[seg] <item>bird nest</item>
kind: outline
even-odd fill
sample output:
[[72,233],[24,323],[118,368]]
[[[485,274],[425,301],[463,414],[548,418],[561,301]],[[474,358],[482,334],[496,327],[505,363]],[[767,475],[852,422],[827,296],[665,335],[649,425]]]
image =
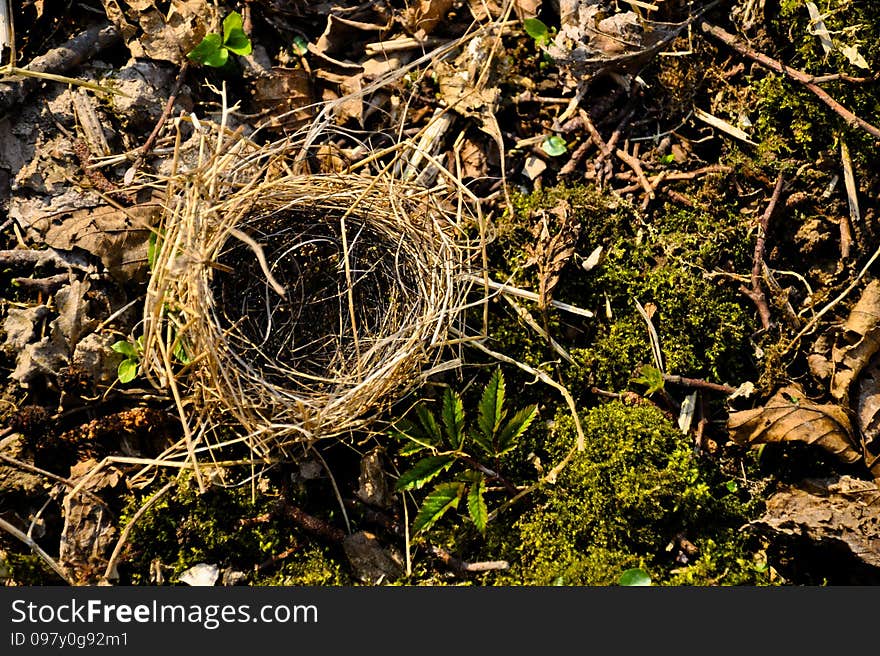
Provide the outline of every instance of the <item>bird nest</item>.
[[241,146],[213,158],[209,164],[168,182],[170,203],[156,245],[145,313],[145,370],[157,386],[171,386],[180,407],[199,420],[189,427],[188,445],[192,454],[199,432],[233,423],[244,428],[251,452],[266,459],[293,445],[345,435],[366,425],[441,362],[449,330],[461,317],[473,249],[464,237],[461,208],[445,196],[386,174],[293,173],[276,151],[269,157]]

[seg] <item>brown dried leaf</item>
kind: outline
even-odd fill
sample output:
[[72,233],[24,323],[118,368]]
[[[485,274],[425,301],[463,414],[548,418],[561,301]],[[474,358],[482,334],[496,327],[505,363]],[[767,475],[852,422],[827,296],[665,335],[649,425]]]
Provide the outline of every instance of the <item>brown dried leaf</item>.
[[387,28],[387,24],[382,25],[343,18],[334,14],[329,14],[325,30],[314,44],[314,52],[338,58],[357,59],[363,54],[365,43],[377,40],[377,35]]
[[540,8],[542,4],[542,0],[514,0],[513,7],[516,16],[519,20],[523,20],[537,17]]
[[58,317],[50,323],[49,334],[37,342],[27,344],[18,354],[15,371],[9,377],[18,381],[23,388],[29,387],[31,382],[43,376],[57,376],[63,367],[69,364],[77,344],[83,336],[92,331],[97,324],[96,320],[88,316],[88,305],[84,297],[89,288],[89,282],[73,279],[70,284],[58,290],[55,295],[55,301]]
[[448,14],[455,4],[455,0],[418,0],[407,9],[404,14],[404,22],[407,28],[412,32],[416,33],[420,32],[425,35],[429,34]]
[[488,169],[486,157],[484,148],[477,142],[469,137],[465,137],[462,142],[459,154],[461,165],[461,170],[460,174],[462,179],[473,178],[481,178],[487,175]]
[[755,445],[767,443],[802,442],[818,446],[833,454],[846,463],[855,463],[863,457],[856,446],[849,417],[842,407],[831,404],[815,404],[807,399],[801,387],[794,383],[777,391],[764,407],[734,412],[729,415],[727,426],[732,440],[738,444]]
[[877,502],[880,497],[880,491],[874,483],[842,477],[835,481],[811,481],[809,487],[815,489],[816,494],[794,487],[782,490],[769,498],[764,515],[750,525],[757,527],[767,528],[780,533],[805,537],[816,542],[829,543],[841,543],[857,558],[872,567],[880,567],[880,506]]
[[258,111],[266,112],[266,118],[270,126],[284,128],[294,131],[307,124],[314,116],[315,112],[312,106],[315,100],[309,73],[301,68],[273,67],[268,75],[256,78],[253,88],[253,101]]
[[356,577],[365,583],[375,585],[385,582],[393,582],[402,576],[404,571],[399,554],[383,547],[374,534],[364,531],[360,531],[344,538],[342,546]]
[[[537,267],[539,288],[538,293],[539,299],[538,303],[539,309],[544,310],[550,305],[553,290],[559,283],[561,271],[574,254],[581,226],[572,221],[570,207],[566,201],[561,201],[557,206],[550,210],[542,213],[539,223],[535,226],[534,235],[537,241],[532,245],[527,245],[526,251],[529,255],[527,266],[533,265]],[[551,233],[551,222],[548,217],[555,217],[553,222],[555,230]]]
[[121,281],[143,281],[148,274],[147,257],[147,245],[150,234],[149,226],[154,226],[162,209],[158,198],[122,210],[108,205],[77,209],[68,213],[66,218],[51,210],[37,213],[27,218],[29,227],[42,234],[42,241],[54,248],[65,250],[80,248],[99,258],[113,277]]
[[61,536],[59,564],[70,571],[78,582],[85,584],[94,583],[99,580],[115,542],[117,531],[111,522],[112,516],[105,506],[98,503],[93,496],[82,492],[96,493],[119,486],[123,472],[111,466],[100,467],[96,461],[91,459],[74,465],[71,469],[70,480],[85,482],[80,491],[64,497],[63,505],[65,521]]
[[443,102],[463,116],[469,116],[482,117],[484,112],[494,112],[500,99],[500,90],[495,87],[475,87],[476,72],[472,73],[461,65],[464,63],[457,59],[454,65],[439,61],[434,64],[440,96]]
[[837,399],[843,399],[847,396],[851,384],[880,348],[880,280],[874,280],[867,286],[842,327],[832,350],[832,360],[834,367],[830,390],[833,397]]
[[377,448],[372,450],[363,457],[360,464],[360,474],[358,478],[358,488],[356,492],[359,499],[366,503],[379,507],[388,508],[394,503],[393,491],[389,488],[388,479],[384,467],[381,450]]
[[875,478],[880,479],[880,357],[875,357],[872,361],[862,372],[858,386],[858,394],[855,404],[857,423],[860,432],[865,461]]
[[133,57],[160,60],[180,64],[188,53],[203,39],[206,34],[220,26],[217,6],[202,0],[172,0],[166,11],[158,8],[153,0],[102,0],[107,17],[117,26]]

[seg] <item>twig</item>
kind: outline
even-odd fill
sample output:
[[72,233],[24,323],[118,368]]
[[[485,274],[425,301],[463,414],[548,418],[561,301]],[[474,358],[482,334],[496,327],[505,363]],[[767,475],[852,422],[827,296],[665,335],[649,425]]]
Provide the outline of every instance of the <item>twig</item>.
[[487,561],[470,563],[455,557],[445,549],[432,545],[427,546],[432,555],[436,557],[445,565],[454,571],[459,574],[476,573],[497,570],[505,570],[509,568],[509,563],[506,561]]
[[174,486],[177,480],[172,480],[167,483],[149,498],[136,512],[132,517],[123,530],[111,555],[103,576],[103,581],[109,581],[119,557],[131,531],[136,523],[146,512],[151,507],[165,494]]
[[0,266],[9,268],[29,266],[40,266],[51,265],[59,269],[68,270],[72,268],[87,271],[88,267],[85,263],[77,262],[75,256],[63,255],[52,248],[44,250],[16,249],[10,250],[0,250]]
[[[77,484],[73,481],[67,478],[62,477],[30,464],[21,461],[1,453],[0,454],[0,459],[9,465],[14,466],[34,474],[40,475],[65,485],[71,488],[76,488]],[[79,493],[91,499],[100,505],[109,510],[109,506],[107,506],[106,502],[94,493],[85,489],[80,489]],[[1,432],[0,437],[4,437]]]
[[[12,83],[8,82],[0,83],[0,112],[5,112],[26,99],[28,95],[38,88],[42,79],[57,79],[57,76],[47,75],[53,72],[57,73],[70,70],[89,59],[102,50],[114,45],[121,37],[115,26],[107,24],[94,27],[79,34],[63,45],[35,58],[24,68],[5,66],[1,72],[20,75],[24,77]],[[105,91],[109,90],[89,82],[78,81],[84,86]]]
[[[487,281],[477,276],[471,275],[467,275],[463,277],[472,282],[485,285],[489,288],[507,294],[534,301],[539,301],[539,294],[521,289],[508,285],[490,280]],[[554,307],[582,316],[590,318],[594,316],[594,312],[554,300],[550,300],[549,304]]]
[[689,378],[676,375],[667,374],[663,374],[663,381],[691,388],[699,389],[703,389],[720,392],[729,395],[735,392],[736,388],[727,385],[714,383],[700,379]]
[[[660,174],[653,176],[649,179],[649,184],[656,189],[660,182],[677,181],[694,179],[700,176],[715,173],[728,173],[733,170],[731,167],[723,165],[709,165],[694,170],[681,172],[677,171],[671,171],[661,178]],[[630,193],[638,190],[644,188],[641,182],[622,188],[615,193],[621,194]]]
[[844,107],[814,82],[813,77],[801,71],[790,67],[760,52],[756,51],[746,44],[738,37],[716,26],[704,21],[701,25],[703,31],[713,36],[748,58],[774,71],[785,75],[803,85],[851,126],[858,126],[876,138],[880,139],[880,129],[862,119]]
[[34,540],[16,527],[0,517],[0,527],[32,549],[51,569],[69,585],[74,585],[68,576],[55,560],[48,555]]
[[763,329],[767,330],[771,324],[770,310],[763,290],[760,283],[761,274],[763,269],[766,236],[768,229],[769,221],[781,195],[784,182],[783,174],[779,173],[772,196],[760,220],[754,252],[753,265],[751,276],[751,287],[740,286],[740,289],[754,302],[757,307]]
[[17,277],[12,279],[13,284],[27,291],[36,291],[48,295],[56,291],[70,280],[70,275],[65,273],[43,278],[33,278]]
[[308,514],[288,502],[285,502],[283,509],[285,515],[295,523],[304,529],[322,538],[334,543],[340,543],[344,541],[346,537],[345,531],[333,526],[321,519]]
[[139,151],[133,164],[126,173],[126,183],[129,183],[143,163],[148,154],[150,153],[161,130],[170,115],[188,70],[189,63],[189,59],[184,59],[173,87],[162,113],[153,130]]

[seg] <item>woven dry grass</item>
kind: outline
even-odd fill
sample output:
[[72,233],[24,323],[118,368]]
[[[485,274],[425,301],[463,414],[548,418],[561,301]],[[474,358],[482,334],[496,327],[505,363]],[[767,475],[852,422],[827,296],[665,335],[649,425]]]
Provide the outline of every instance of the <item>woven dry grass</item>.
[[[203,130],[197,166],[167,178],[167,209],[160,229],[145,306],[144,372],[156,387],[172,390],[187,431],[186,445],[195,466],[198,452],[224,445],[222,426],[230,425],[257,459],[291,456],[293,446],[346,435],[366,427],[393,402],[442,362],[450,328],[458,322],[472,281],[472,262],[479,249],[465,234],[474,225],[456,184],[427,188],[401,179],[392,165],[373,173],[310,173],[306,148],[292,142],[262,148],[221,126]],[[404,156],[410,147],[404,144],[392,161]]]

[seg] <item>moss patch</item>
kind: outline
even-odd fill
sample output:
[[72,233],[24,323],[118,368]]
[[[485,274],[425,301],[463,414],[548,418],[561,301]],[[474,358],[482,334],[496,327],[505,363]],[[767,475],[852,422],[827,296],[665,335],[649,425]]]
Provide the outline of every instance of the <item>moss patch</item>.
[[[524,584],[608,585],[616,583],[621,573],[629,567],[644,567],[658,584],[768,584],[760,559],[756,560],[756,548],[739,529],[755,510],[756,503],[741,497],[715,467],[696,458],[687,440],[657,408],[650,405],[630,406],[616,400],[591,410],[582,417],[587,434],[586,451],[577,454],[555,485],[545,487],[533,507],[516,524],[521,544],[519,561],[511,574],[512,580]],[[573,421],[563,414],[557,419],[551,451],[567,450],[572,442]],[[697,551],[683,548],[685,538]]]

